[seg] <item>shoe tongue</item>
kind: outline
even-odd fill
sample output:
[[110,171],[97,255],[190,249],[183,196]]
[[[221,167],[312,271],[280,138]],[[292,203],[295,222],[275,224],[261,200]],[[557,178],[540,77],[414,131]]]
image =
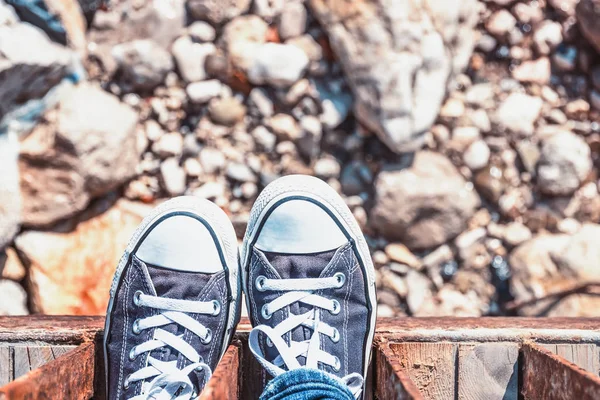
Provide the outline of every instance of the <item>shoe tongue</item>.
[[[290,279],[319,278],[326,267],[339,249],[335,249],[330,251],[310,254],[298,254],[264,253],[271,266],[276,270],[282,279]],[[292,340],[297,341],[302,341],[310,339],[312,335],[312,329],[301,326],[292,331]],[[297,315],[308,312],[312,307],[299,303],[290,304],[290,312]],[[305,360],[301,357],[299,363],[304,364]],[[301,286],[297,289],[302,290]]]
[[[146,264],[148,272],[157,296],[161,297],[185,300],[197,300],[203,290],[207,285],[213,274],[194,273],[177,271],[154,266]],[[168,346],[150,352],[152,357],[162,361],[173,361],[178,359],[180,353]],[[184,333],[185,328],[177,324],[173,323],[159,328],[175,335],[180,335]]]

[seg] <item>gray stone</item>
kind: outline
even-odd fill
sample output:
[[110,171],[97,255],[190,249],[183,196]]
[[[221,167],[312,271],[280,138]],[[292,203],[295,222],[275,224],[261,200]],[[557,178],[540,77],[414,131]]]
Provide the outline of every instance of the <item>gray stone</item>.
[[490,156],[490,150],[486,142],[482,140],[478,140],[469,145],[469,146],[463,155],[463,160],[466,166],[473,171],[475,171],[484,168],[488,163]]
[[188,26],[188,33],[191,38],[196,42],[213,42],[216,37],[216,32],[214,28],[209,24],[203,21],[197,21]]
[[231,162],[228,166],[226,172],[227,177],[235,181],[242,182],[252,182],[257,183],[257,177],[247,165],[242,163]]
[[549,55],[563,40],[561,23],[551,21],[544,21],[536,29],[533,36],[535,46],[538,52],[543,55]]
[[125,83],[130,86],[135,91],[139,90],[144,91],[152,90],[162,83],[167,75],[174,67],[172,59],[170,54],[155,42],[151,40],[138,40],[117,45],[113,48],[112,54],[122,73],[122,77]]
[[501,103],[496,113],[496,123],[513,132],[527,135],[531,135],[534,130],[534,124],[541,112],[543,102],[541,98],[535,97],[520,93],[512,93]]
[[412,0],[404,2],[354,2],[311,0],[310,5],[314,14],[328,34],[333,49],[338,58],[355,97],[354,109],[356,117],[368,128],[376,133],[394,151],[403,152],[415,150],[423,144],[425,135],[437,117],[443,100],[446,95],[446,86],[452,76],[467,67],[475,42],[474,26],[478,21],[478,2],[474,0],[423,2]]
[[217,172],[225,167],[226,161],[225,157],[222,152],[216,149],[208,147],[206,147],[201,150],[200,155],[200,162],[205,172],[209,174],[213,174]]
[[0,26],[9,25],[13,25],[19,22],[19,19],[17,15],[14,10],[14,8],[7,4],[6,4],[4,0],[0,0]]
[[401,169],[388,166],[379,175],[375,184],[376,200],[370,219],[372,226],[380,232],[389,240],[399,240],[411,249],[426,249],[435,247],[455,237],[466,228],[468,219],[473,215],[480,203],[479,196],[467,187],[467,183],[448,159],[441,155],[426,151],[416,153],[411,166]]
[[497,37],[501,38],[514,28],[517,21],[515,17],[508,11],[504,9],[500,9],[491,15],[486,22],[485,25],[486,28],[489,33]]
[[219,25],[244,13],[249,9],[252,0],[187,0],[187,7],[191,17],[196,20],[205,20],[214,25]]
[[298,47],[303,50],[311,62],[318,61],[323,58],[323,54],[322,48],[315,40],[312,36],[308,34],[303,35],[286,40],[285,44],[292,45]]
[[182,78],[187,82],[195,82],[207,79],[208,75],[205,68],[205,62],[208,57],[216,52],[216,47],[211,43],[196,43],[192,41],[191,37],[187,36],[182,36],[174,42],[171,51],[176,61],[178,69]]
[[27,100],[40,98],[67,76],[74,74],[77,67],[76,54],[70,50],[54,43],[39,29],[26,23],[18,23],[9,25],[0,26],[0,87],[0,120],[9,112],[15,109]]
[[256,143],[260,145],[265,151],[270,152],[274,150],[277,140],[276,136],[263,126],[259,124],[251,133]]
[[214,79],[211,80],[196,82],[190,84],[186,87],[186,91],[187,95],[191,102],[201,104],[209,102],[212,98],[216,97],[220,95],[222,88],[222,83],[218,80]]
[[170,196],[178,196],[184,193],[186,188],[186,173],[184,169],[180,167],[177,158],[169,158],[162,162],[160,168],[161,178],[165,189]]
[[335,129],[346,119],[352,106],[353,100],[351,93],[341,90],[333,90],[322,82],[317,82],[316,87],[321,101],[322,111],[320,118],[323,125],[328,129]]
[[551,136],[542,143],[541,153],[537,168],[537,181],[540,188],[544,193],[551,195],[568,195],[574,192],[588,176],[592,168],[592,162],[589,145],[579,136],[570,132],[560,132]]
[[183,138],[181,134],[177,132],[170,132],[163,135],[154,143],[152,147],[152,151],[161,158],[166,158],[176,156],[180,156],[183,151]]
[[285,3],[280,16],[278,26],[279,35],[282,40],[285,40],[302,35],[305,32],[307,19],[307,12],[304,4],[300,1],[289,1]]
[[358,161],[353,161],[345,165],[341,174],[340,181],[343,193],[350,196],[354,195],[358,195],[368,190],[374,179],[372,171],[366,163],[356,160]]
[[258,48],[265,42],[269,26],[266,22],[256,15],[246,15],[234,19],[225,26],[220,40],[221,46],[226,52],[229,61],[235,68],[247,73],[248,69],[254,64]]
[[324,179],[336,178],[339,176],[341,168],[339,163],[334,157],[330,156],[326,156],[319,159],[315,162],[314,169],[315,175],[320,177]]
[[18,283],[10,280],[0,279],[0,316],[9,316],[30,315],[27,306],[27,295],[22,286]]
[[272,116],[274,112],[274,107],[273,102],[265,90],[261,88],[255,88],[251,90],[249,96],[249,100],[250,104],[254,105],[258,111],[261,117],[268,118]]
[[296,46],[273,43],[266,43],[258,46],[252,62],[247,71],[249,81],[256,85],[261,85],[266,84],[280,88],[289,87],[302,78],[302,76],[308,65],[309,60],[305,53]]
[[106,194],[134,176],[139,159],[137,144],[136,128],[138,117],[134,110],[120,102],[118,98],[91,84],[80,84],[61,99],[57,107],[55,116],[49,121],[38,125],[34,130],[21,144],[21,154],[19,159],[21,190],[23,198],[23,223],[32,226],[45,226],[72,215],[86,208],[91,199]]
[[19,147],[16,135],[9,133],[0,134],[0,168],[0,250],[4,249],[7,245],[11,243],[15,235],[18,231],[21,220],[21,197],[19,189],[19,174],[17,162],[18,157]]
[[285,4],[286,0],[254,0],[253,5],[253,13],[259,16],[268,22],[272,22],[281,12]]
[[312,159],[317,156],[320,150],[320,144],[322,136],[322,125],[318,118],[311,116],[303,116],[300,122],[301,132],[301,136],[296,142],[299,152],[308,158]]

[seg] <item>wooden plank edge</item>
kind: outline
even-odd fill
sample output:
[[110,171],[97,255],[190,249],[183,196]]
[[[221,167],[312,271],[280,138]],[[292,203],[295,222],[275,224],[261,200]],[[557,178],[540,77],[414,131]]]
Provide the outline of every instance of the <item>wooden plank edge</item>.
[[197,400],[235,400],[239,399],[240,387],[239,371],[240,363],[241,351],[239,342],[233,342],[228,348],[201,394]]
[[573,399],[584,400],[595,400],[600,399],[600,378],[592,373],[585,370],[557,355],[537,344],[529,342],[522,346],[523,363],[522,370],[523,378],[521,391],[525,399],[544,399],[569,400]]
[[94,393],[95,345],[92,341],[79,346],[74,350],[59,357],[15,380],[0,388],[0,400],[47,398],[54,399],[70,399],[74,400],[91,398]]
[[375,347],[374,368],[374,381],[375,397],[379,400],[424,400],[424,398],[413,381],[410,378],[407,373],[401,366],[387,342],[377,342]]

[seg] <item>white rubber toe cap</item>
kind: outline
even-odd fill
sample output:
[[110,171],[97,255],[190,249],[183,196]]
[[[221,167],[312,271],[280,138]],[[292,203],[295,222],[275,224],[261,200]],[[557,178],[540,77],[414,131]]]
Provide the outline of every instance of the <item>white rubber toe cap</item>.
[[292,199],[277,206],[266,219],[259,233],[255,246],[262,251],[282,253],[304,254],[322,252],[336,249],[348,242],[348,240],[333,218],[321,207],[309,201],[300,199]]
[[208,227],[201,220],[189,215],[173,215],[167,217],[151,229],[136,251],[136,256],[147,264],[180,271],[208,273],[214,273],[223,270],[221,259],[216,243]]

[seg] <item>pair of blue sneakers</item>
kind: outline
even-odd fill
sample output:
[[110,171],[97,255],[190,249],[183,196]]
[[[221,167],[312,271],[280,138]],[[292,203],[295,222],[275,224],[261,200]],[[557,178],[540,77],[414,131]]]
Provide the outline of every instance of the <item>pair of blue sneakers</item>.
[[270,376],[276,377],[288,371],[304,368],[321,370],[345,383],[355,397],[360,398],[369,363],[376,316],[375,274],[368,247],[357,223],[341,197],[324,182],[314,177],[294,175],[278,179],[265,188],[253,205],[246,233],[240,248],[232,225],[224,211],[209,201],[192,197],[175,198],[164,203],[145,219],[135,233],[118,265],[110,292],[104,338],[107,391],[109,399],[188,399],[200,394],[229,344],[240,317],[243,286],[248,314],[253,327],[248,342],[251,351]]

